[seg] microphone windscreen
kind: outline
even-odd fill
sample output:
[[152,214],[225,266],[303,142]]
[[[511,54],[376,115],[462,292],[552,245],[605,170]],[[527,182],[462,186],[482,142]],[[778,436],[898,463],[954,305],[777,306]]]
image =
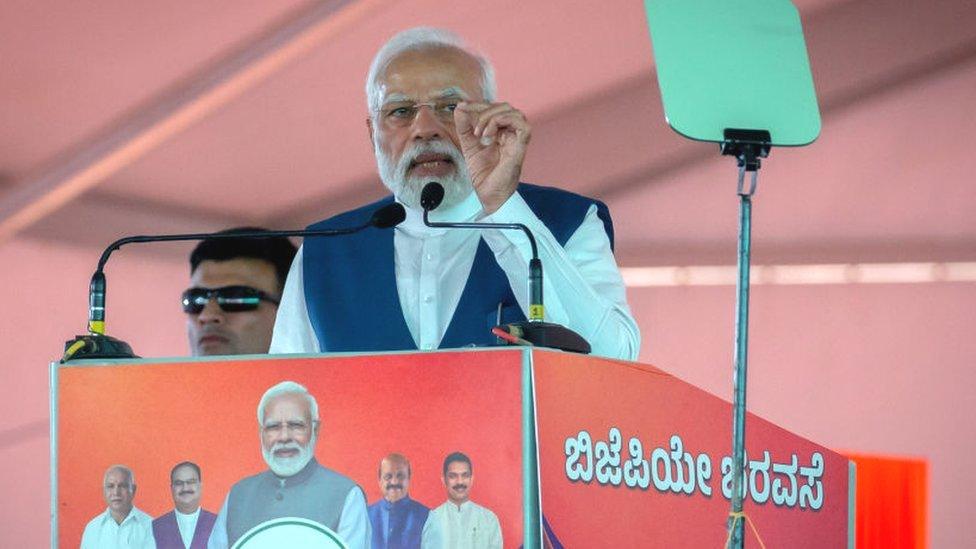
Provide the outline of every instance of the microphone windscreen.
[[406,214],[405,209],[401,204],[394,202],[379,209],[374,212],[370,220],[370,225],[382,229],[394,227],[405,220]]
[[436,209],[440,204],[444,197],[444,188],[439,182],[431,182],[426,184],[422,190],[420,203],[424,211],[430,211]]

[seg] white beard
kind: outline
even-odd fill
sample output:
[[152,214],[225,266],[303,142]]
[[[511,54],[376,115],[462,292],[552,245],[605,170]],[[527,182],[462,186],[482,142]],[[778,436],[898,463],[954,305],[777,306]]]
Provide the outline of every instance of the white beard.
[[407,171],[415,158],[424,153],[444,154],[450,157],[456,168],[455,173],[435,179],[444,187],[445,195],[440,207],[449,208],[465,200],[474,191],[463,155],[452,145],[443,141],[430,141],[408,147],[403,152],[398,162],[394,163],[392,159],[382,150],[374,138],[374,149],[380,177],[384,184],[404,206],[416,209],[420,209],[420,198],[423,187],[434,179],[430,177],[407,177]]
[[[317,435],[313,434],[310,439],[307,445],[303,447],[299,444],[295,442],[287,443],[277,443],[269,450],[262,445],[262,452],[264,460],[273,473],[281,477],[289,477],[296,474],[304,468],[312,459]],[[293,457],[279,457],[275,456],[274,452],[283,449],[296,449],[300,452]]]

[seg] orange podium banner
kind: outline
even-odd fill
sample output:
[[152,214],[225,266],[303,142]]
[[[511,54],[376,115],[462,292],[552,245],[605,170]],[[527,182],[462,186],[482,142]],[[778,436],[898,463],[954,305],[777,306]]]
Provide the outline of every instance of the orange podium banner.
[[[731,404],[651,366],[555,353],[538,353],[533,363],[535,379],[543,512],[557,537],[567,547],[725,547],[732,489],[731,432]],[[746,427],[746,464],[744,468],[744,512],[756,530],[746,525],[746,546],[758,547],[756,532],[767,547],[814,548],[853,547],[851,477],[853,471],[847,458],[749,414]]]
[[[411,466],[410,497],[432,509],[447,501],[441,468],[446,455],[459,450],[471,458],[475,480],[470,487],[471,500],[493,511],[501,527],[504,547],[519,547],[534,528],[522,513],[536,513],[539,500],[553,547],[719,547],[725,540],[731,490],[731,405],[651,366],[551,351],[512,347],[428,352],[129,361],[83,361],[52,365],[52,546],[78,547],[86,523],[107,509],[102,493],[103,473],[115,463],[130,467],[136,478],[135,506],[156,519],[173,509],[169,472],[175,464],[189,460],[201,466],[201,508],[217,513],[235,482],[268,469],[262,457],[256,408],[264,391],[285,379],[305,385],[318,402],[321,425],[314,454],[319,463],[350,478],[363,488],[369,505],[381,499],[378,464],[390,452],[408,457]],[[846,458],[751,415],[747,419],[746,513],[767,547],[851,547],[851,468]],[[747,545],[756,543],[747,527]]]

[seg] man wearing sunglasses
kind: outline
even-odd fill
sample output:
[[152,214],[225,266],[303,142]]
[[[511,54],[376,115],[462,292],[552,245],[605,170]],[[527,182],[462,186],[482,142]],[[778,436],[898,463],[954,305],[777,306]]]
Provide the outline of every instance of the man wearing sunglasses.
[[529,227],[537,239],[544,270],[545,319],[568,326],[590,342],[594,354],[633,360],[637,355],[641,336],[626,302],[624,285],[612,253],[612,226],[606,205],[596,200],[553,188],[520,183],[520,176],[532,129],[522,112],[497,99],[494,72],[487,59],[470,51],[456,35],[439,29],[415,28],[394,36],[377,52],[366,79],[367,125],[381,179],[394,196],[313,225],[317,229],[355,226],[369,219],[370,213],[395,199],[407,209],[406,220],[393,230],[366,230],[347,237],[306,240],[288,276],[271,352],[371,351],[495,345],[493,325],[526,319],[529,248],[526,236],[517,231],[473,231],[429,228],[422,223],[421,190],[433,180],[445,187],[444,201],[431,215],[434,221],[521,223]]
[[[296,251],[295,247],[287,238],[240,238],[203,240],[190,255],[191,274],[190,287],[182,294],[182,307],[187,316],[187,329],[192,356],[255,354],[263,354],[268,352],[279,301],[286,276]],[[224,231],[230,233],[263,230],[255,227],[243,227]]]

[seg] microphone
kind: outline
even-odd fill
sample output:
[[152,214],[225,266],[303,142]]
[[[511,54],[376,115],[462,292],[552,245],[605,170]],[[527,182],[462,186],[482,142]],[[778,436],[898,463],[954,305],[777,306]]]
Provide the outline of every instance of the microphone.
[[105,305],[106,283],[104,268],[111,254],[126,244],[159,242],[188,241],[211,239],[267,238],[274,237],[313,237],[338,236],[356,233],[370,227],[382,229],[392,228],[404,221],[406,214],[404,207],[395,202],[375,210],[367,222],[353,227],[333,229],[303,230],[252,231],[229,233],[195,233],[185,234],[129,236],[116,240],[105,249],[100,258],[90,284],[88,334],[77,336],[65,344],[65,352],[61,363],[74,359],[138,358],[127,343],[105,334]]
[[518,223],[505,224],[495,223],[429,222],[429,213],[440,205],[444,197],[444,188],[439,182],[428,182],[421,191],[421,206],[423,210],[423,220],[426,225],[431,227],[452,228],[521,230],[527,237],[530,244],[532,255],[529,265],[529,321],[536,322],[542,322],[544,317],[544,307],[542,299],[542,264],[538,256],[537,245],[533,234],[524,224]]
[[537,244],[533,234],[526,225],[519,223],[435,222],[429,221],[429,213],[440,205],[444,197],[444,188],[439,182],[428,182],[422,190],[420,202],[423,209],[423,221],[426,226],[437,228],[488,229],[505,230],[520,230],[528,237],[531,250],[531,258],[529,262],[528,291],[529,300],[527,321],[513,323],[496,327],[491,331],[510,343],[520,343],[527,342],[534,345],[587,354],[592,350],[590,344],[578,334],[568,328],[561,325],[544,321],[543,285],[542,263],[538,255]]

